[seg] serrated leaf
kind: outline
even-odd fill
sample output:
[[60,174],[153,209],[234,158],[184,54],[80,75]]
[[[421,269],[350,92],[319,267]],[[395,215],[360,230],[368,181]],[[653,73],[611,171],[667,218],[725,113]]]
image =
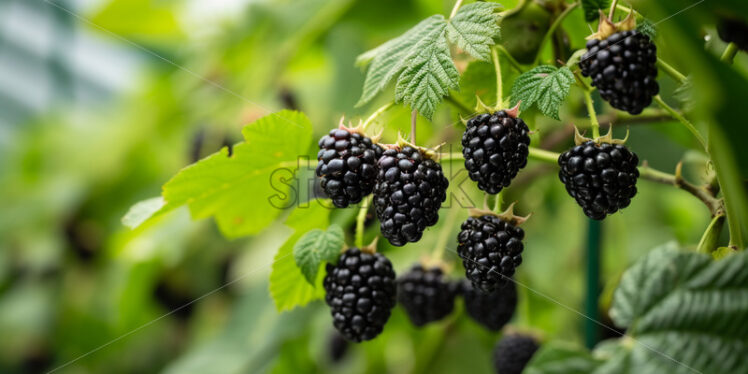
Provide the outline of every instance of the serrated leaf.
[[344,236],[342,228],[337,225],[332,225],[325,231],[318,229],[314,229],[306,233],[298,240],[294,246],[293,251],[296,264],[304,275],[309,284],[314,285],[317,277],[318,270],[323,262],[329,262],[333,261],[337,258],[344,243]]
[[519,76],[515,81],[512,88],[512,102],[515,104],[521,100],[521,110],[525,110],[529,108],[533,105],[537,105],[538,109],[545,115],[560,121],[558,113],[561,105],[563,101],[568,95],[570,87],[574,82],[574,76],[570,69],[566,67],[557,68],[549,65],[541,65]]
[[610,4],[610,0],[582,0],[581,2],[584,12],[586,22],[592,22],[598,20],[599,16],[599,10],[607,11]]
[[538,352],[533,355],[533,357],[523,372],[527,374],[587,374],[591,372],[601,363],[600,360],[593,358],[591,354],[580,348],[556,343],[551,343],[542,346]]
[[475,58],[486,61],[490,60],[490,46],[494,44],[494,38],[499,37],[498,15],[494,12],[500,5],[496,3],[484,2],[478,2],[461,6],[455,16],[448,21],[446,29],[447,36],[451,42]]
[[292,309],[298,306],[303,306],[314,300],[324,297],[324,290],[321,285],[324,277],[323,264],[319,266],[314,285],[309,284],[299,268],[297,266],[293,254],[294,245],[308,230],[322,229],[328,226],[330,209],[326,208],[325,204],[314,201],[307,207],[299,206],[289,215],[284,224],[293,229],[294,233],[288,238],[275,255],[270,276],[269,290],[278,312]]
[[289,192],[289,185],[281,181],[295,170],[299,157],[307,154],[312,134],[311,123],[305,115],[299,112],[284,110],[261,118],[243,129],[245,141],[233,147],[233,153],[230,157],[226,148],[183,169],[163,186],[163,197],[167,204],[159,212],[167,211],[186,204],[195,220],[214,216],[223,234],[230,238],[257,233],[272,222],[282,210],[271,202],[271,197]]
[[413,56],[421,51],[416,48],[425,39],[432,40],[437,36],[443,34],[446,22],[442,15],[434,15],[422,21],[398,37],[389,41],[378,47],[359,56],[356,63],[365,64],[367,60],[371,61],[364,84],[363,93],[356,106],[364,105],[378,93],[383,90],[390,81],[405,69]]
[[650,39],[654,40],[657,34],[656,25],[650,20],[646,18],[642,18],[640,21],[639,19],[636,29],[641,33],[650,37]]
[[411,64],[398,79],[395,96],[397,102],[405,102],[425,117],[431,119],[436,108],[443,96],[447,95],[450,89],[456,89],[459,84],[459,74],[452,60],[446,38],[440,34],[435,41],[424,40],[420,47],[420,53],[414,57]]

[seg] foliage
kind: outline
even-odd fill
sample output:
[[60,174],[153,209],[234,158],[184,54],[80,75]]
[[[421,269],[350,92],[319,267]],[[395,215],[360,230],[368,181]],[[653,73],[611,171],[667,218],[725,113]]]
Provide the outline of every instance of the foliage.
[[582,0],[581,3],[584,10],[584,14],[586,22],[591,22],[597,20],[599,17],[599,11],[601,10],[605,12],[609,6],[611,0]]
[[553,66],[543,65],[535,68],[519,76],[515,81],[512,90],[512,101],[516,104],[521,102],[520,109],[525,110],[536,105],[541,112],[546,115],[560,121],[559,113],[559,109],[565,98],[568,96],[570,87],[574,82],[574,76],[570,69],[566,67],[557,68]]

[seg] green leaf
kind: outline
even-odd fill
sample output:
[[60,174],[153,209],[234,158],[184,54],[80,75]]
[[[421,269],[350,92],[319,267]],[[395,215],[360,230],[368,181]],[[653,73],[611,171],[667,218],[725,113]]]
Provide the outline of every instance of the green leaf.
[[[302,113],[291,111],[281,111],[261,118],[243,129],[244,141],[233,148],[233,154],[229,155],[226,148],[183,169],[163,186],[163,197],[167,204],[158,212],[167,211],[187,204],[194,219],[199,219],[214,216],[223,234],[230,238],[257,233],[272,222],[283,209],[271,199],[275,196],[287,196],[290,186],[287,181],[297,167],[299,157],[306,155],[311,141],[312,129],[308,118]],[[147,219],[144,214],[131,223],[142,223]]]
[[512,99],[513,103],[521,102],[521,110],[525,110],[536,104],[539,110],[546,116],[559,120],[559,108],[563,101],[568,95],[570,87],[574,82],[574,76],[570,69],[566,67],[557,68],[549,65],[542,65],[520,75],[515,81],[512,90]]
[[472,109],[477,103],[476,97],[480,97],[483,103],[496,103],[496,83],[494,66],[490,62],[476,61],[472,61],[462,73],[460,77],[460,91],[451,92],[453,96]]
[[438,35],[436,40],[425,39],[418,45],[420,53],[413,57],[411,65],[400,76],[397,83],[395,95],[396,101],[407,103],[425,117],[431,119],[436,108],[443,96],[448,95],[450,89],[456,89],[459,85],[459,74],[452,60],[446,40],[443,35]]
[[584,12],[586,22],[593,22],[599,18],[599,14],[598,10],[607,11],[610,4],[610,0],[583,0],[581,1]]
[[586,374],[591,372],[601,363],[598,359],[593,358],[591,354],[580,348],[554,343],[550,343],[542,346],[538,352],[533,357],[523,372],[527,374]]
[[314,285],[308,283],[304,275],[296,264],[293,254],[295,244],[306,232],[316,229],[325,229],[329,224],[329,217],[330,209],[326,208],[331,204],[325,204],[318,200],[312,202],[308,207],[298,206],[286,219],[285,224],[295,230],[278,251],[274,259],[270,276],[269,290],[278,311],[290,310],[298,306],[303,306],[314,300],[324,296],[324,290],[321,285],[325,272],[320,270],[324,265],[320,264]]
[[434,15],[422,21],[397,38],[391,40],[376,48],[361,55],[357,60],[357,64],[364,65],[371,61],[364,84],[363,93],[356,106],[360,106],[365,104],[386,87],[389,82],[406,68],[412,57],[420,52],[416,47],[424,40],[433,40],[444,32],[446,25],[443,15]]
[[139,202],[132,206],[122,219],[122,223],[129,228],[134,229],[153,216],[165,206],[165,200],[160,196],[148,199]]
[[490,46],[494,44],[494,38],[500,37],[500,29],[498,25],[498,15],[494,12],[500,5],[496,3],[482,2],[476,2],[461,7],[455,15],[448,21],[446,29],[447,36],[451,42],[475,58],[486,61],[490,60]]
[[293,251],[296,264],[301,270],[309,284],[314,285],[317,275],[318,270],[323,262],[331,262],[337,259],[344,244],[344,236],[342,228],[337,225],[331,225],[326,232],[318,228],[309,231],[300,238],[294,246]]

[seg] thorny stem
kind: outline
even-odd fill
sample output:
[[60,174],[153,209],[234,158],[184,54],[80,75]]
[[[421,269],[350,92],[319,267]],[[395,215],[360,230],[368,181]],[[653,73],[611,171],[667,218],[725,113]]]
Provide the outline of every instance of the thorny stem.
[[706,141],[695,126],[689,121],[681,114],[673,108],[663,101],[660,95],[656,95],[654,99],[659,105],[677,120],[681,122],[694,136],[699,142],[705,151],[708,151],[708,147]]
[[449,17],[450,19],[454,17],[456,14],[463,1],[464,0],[457,0],[451,12]]
[[435,249],[431,257],[432,260],[440,260],[442,259],[450,237],[451,232],[451,228],[455,226],[455,222],[460,209],[457,208],[457,206],[452,206],[447,214],[444,226],[440,232]]
[[584,97],[587,109],[590,119],[590,125],[592,133],[593,138],[597,138],[600,136],[599,131],[599,124],[596,113],[594,108],[594,104],[589,90],[583,90]]
[[370,195],[363,199],[360,209],[357,215],[356,226],[355,238],[356,246],[359,248],[363,248],[364,244],[363,242],[364,230],[364,225],[365,221],[369,208],[371,202],[373,198],[373,195]]
[[[566,9],[556,18],[547,31],[539,45],[542,46],[546,45],[551,36],[555,33],[556,30],[566,17],[578,6],[579,6],[579,2],[575,2],[568,5]],[[540,48],[536,54],[535,63],[539,63],[539,62],[543,48]]]
[[515,69],[521,73],[525,71],[525,70],[521,65],[509,52],[503,45],[497,44],[492,47],[503,53],[506,58],[509,62]]
[[501,70],[498,53],[496,48],[491,48],[492,57],[494,65],[496,77],[496,107],[501,108],[503,104],[503,96],[502,77]]
[[411,116],[411,134],[410,139],[411,143],[416,144],[416,132],[417,114],[417,110],[413,109]]
[[734,58],[738,51],[738,47],[737,46],[734,42],[730,42],[726,47],[722,55],[721,56],[721,60],[729,64],[732,64]]
[[681,73],[671,65],[666,62],[658,57],[657,62],[658,67],[664,71],[674,79],[681,85],[687,83],[687,77]]
[[374,112],[366,119],[362,125],[362,126],[364,130],[377,118],[383,113],[389,109],[394,105],[394,101],[391,101],[379,108]]

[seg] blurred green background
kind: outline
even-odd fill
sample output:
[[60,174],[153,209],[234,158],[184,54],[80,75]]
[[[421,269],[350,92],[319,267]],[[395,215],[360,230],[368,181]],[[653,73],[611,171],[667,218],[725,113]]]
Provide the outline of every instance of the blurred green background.
[[[0,7],[0,278],[0,373],[47,372],[66,364],[58,373],[244,373],[267,372],[408,373],[491,372],[490,352],[499,335],[486,332],[462,313],[460,305],[450,318],[419,330],[413,327],[398,306],[379,339],[350,348],[343,362],[332,364],[327,349],[332,329],[327,309],[322,302],[278,314],[267,290],[272,257],[290,233],[280,220],[255,236],[233,240],[223,238],[212,220],[192,221],[184,207],[134,231],[119,222],[133,203],[160,194],[160,187],[181,168],[241,139],[241,126],[282,107],[301,110],[311,118],[318,139],[341,118],[365,117],[393,96],[387,91],[367,107],[355,108],[365,76],[353,63],[357,55],[399,34],[429,15],[449,12],[454,2],[437,0],[223,0],[1,0]],[[585,274],[588,221],[557,180],[555,167],[531,161],[508,191],[508,200],[517,201],[519,213],[534,213],[524,227],[527,234],[523,265],[519,269],[520,305],[510,328],[583,344],[585,319],[571,310],[585,310]],[[748,57],[739,53],[733,68],[715,67],[724,44],[715,37],[714,16],[720,7],[748,14],[740,1],[713,2],[659,23],[658,54],[681,70],[698,76],[690,103],[697,124],[705,131],[717,122],[733,145],[746,130],[744,115],[723,103],[745,100]],[[672,187],[641,181],[638,195],[630,207],[606,219],[602,226],[600,319],[604,321],[610,291],[624,269],[647,250],[672,239],[687,247],[696,244],[709,221],[708,211],[696,198]],[[632,136],[627,144],[654,167],[671,173],[680,159],[685,161],[687,178],[697,182],[704,174],[705,156],[697,151],[690,133],[651,107],[641,121],[615,113],[596,96],[602,123],[617,122],[616,134],[622,137],[628,125]],[[558,123],[530,110],[522,116],[537,131],[532,144],[559,152],[572,144],[571,122],[583,127],[587,121],[581,94],[574,88]],[[428,230],[422,241],[397,250],[380,242],[380,248],[401,272],[434,248],[440,234],[450,237],[446,259],[454,263],[454,278],[460,277],[461,266],[453,250],[458,226],[468,213],[454,205],[456,223],[446,224],[446,207],[438,225]],[[524,16],[508,21],[501,32],[508,48],[520,58],[559,12],[556,1],[539,1]],[[462,126],[455,107],[444,102],[431,123],[419,118],[419,142],[432,146],[445,141],[458,152]],[[548,64],[582,46],[589,31],[581,9],[575,9],[554,39],[558,49],[544,48],[542,57]],[[490,103],[494,85],[491,67],[458,59],[458,67],[468,70],[456,99],[472,107],[475,91]],[[398,105],[378,121],[386,142],[395,142],[397,132],[409,129],[409,109]],[[685,6],[681,1],[633,2],[649,19],[661,21]],[[674,81],[661,73],[661,91],[667,102],[681,106]],[[347,228],[350,240],[356,207],[333,212],[331,220]],[[745,148],[734,147],[738,168],[745,170]],[[504,67],[506,93],[518,71]],[[483,199],[468,180],[465,188],[477,203]],[[367,230],[367,240],[379,233],[375,223]],[[455,174],[461,166],[455,162],[445,168]],[[508,10],[518,2],[501,2]]]

